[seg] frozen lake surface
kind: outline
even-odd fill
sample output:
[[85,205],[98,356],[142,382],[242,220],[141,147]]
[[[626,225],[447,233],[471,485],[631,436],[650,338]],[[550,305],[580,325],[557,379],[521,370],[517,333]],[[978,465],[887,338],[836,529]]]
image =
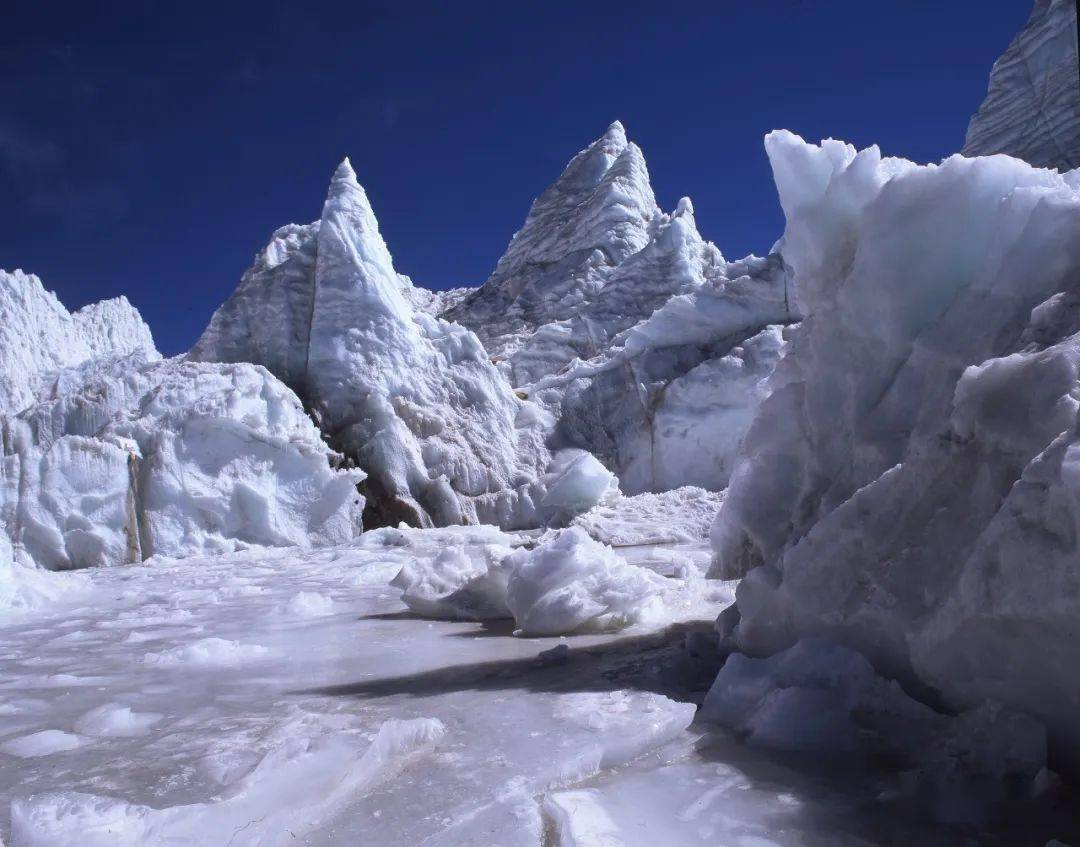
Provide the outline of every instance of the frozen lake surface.
[[[1008,834],[972,833],[920,824],[875,803],[888,777],[777,759],[693,723],[695,709],[716,668],[684,649],[688,632],[711,629],[713,617],[731,600],[732,585],[712,582],[694,620],[671,620],[618,633],[555,638],[515,638],[512,622],[429,621],[411,614],[388,583],[410,557],[433,557],[449,543],[477,543],[466,529],[365,535],[352,545],[315,551],[263,551],[99,570],[73,578],[70,592],[0,627],[0,840],[9,845],[523,845],[716,845],[1015,844]],[[669,575],[674,564],[706,567],[704,547],[620,549],[622,557]]]

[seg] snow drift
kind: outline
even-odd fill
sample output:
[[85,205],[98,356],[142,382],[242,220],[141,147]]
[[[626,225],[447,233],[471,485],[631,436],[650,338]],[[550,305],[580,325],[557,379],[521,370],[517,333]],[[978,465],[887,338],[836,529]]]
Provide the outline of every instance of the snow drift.
[[1057,755],[1080,767],[1080,738],[1074,705],[1080,699],[1077,568],[1080,479],[1075,472],[1080,353],[1080,174],[1038,170],[1012,158],[952,159],[926,168],[830,140],[814,147],[788,132],[774,132],[765,140],[787,221],[783,254],[794,269],[799,308],[806,317],[749,433],[713,532],[716,576],[746,576],[739,588],[738,644],[751,655],[769,655],[808,635],[826,635],[863,651],[879,669],[917,690],[934,690],[951,705],[966,709],[992,698],[1045,720]]

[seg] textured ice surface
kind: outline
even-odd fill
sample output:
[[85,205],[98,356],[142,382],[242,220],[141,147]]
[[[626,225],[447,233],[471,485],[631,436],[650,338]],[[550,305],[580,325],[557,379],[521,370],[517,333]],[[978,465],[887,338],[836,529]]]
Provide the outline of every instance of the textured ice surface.
[[502,545],[488,545],[478,552],[459,547],[445,549],[431,561],[418,560],[407,563],[392,584],[402,589],[402,600],[416,613],[437,618],[475,620],[514,619],[518,633],[525,636],[614,631],[633,626],[656,627],[663,623],[699,619],[730,603],[730,585],[703,582],[700,573],[685,560],[683,572],[669,578],[646,566],[628,563],[609,547],[590,538],[584,529],[576,527],[543,536],[535,548],[512,552]]
[[718,574],[749,574],[739,587],[739,642],[746,651],[762,656],[786,647],[805,635],[824,634],[861,649],[879,669],[913,686],[930,685],[957,708],[972,708],[990,697],[1046,721],[1055,755],[1079,763],[1077,647],[1077,481],[1071,467],[1076,438],[1080,256],[1080,175],[1034,169],[1016,158],[953,158],[925,168],[829,140],[815,147],[784,131],[769,135],[767,146],[787,220],[783,255],[792,266],[803,322],[748,435],[714,530]]
[[977,823],[989,819],[1002,804],[1031,798],[1037,778],[1046,773],[1046,735],[1044,727],[1032,718],[991,705],[954,717],[937,713],[909,697],[896,683],[879,677],[864,657],[847,648],[817,639],[804,639],[789,649],[766,659],[753,659],[736,653],[727,659],[703,703],[700,717],[738,731],[750,745],[829,758],[876,755],[890,757],[896,766],[908,769],[900,790],[930,818],[950,822]]
[[1071,0],[1036,0],[1031,17],[993,67],[987,97],[969,124],[963,155],[982,156],[1001,153],[1020,158],[1036,166],[1056,168],[1063,171],[1080,167],[1080,79],[1078,65],[1076,4]]
[[[293,388],[317,417],[328,440],[367,471],[368,521],[370,525],[437,525],[490,522],[509,527],[536,526],[541,520],[542,479],[550,457],[544,442],[549,421],[516,396],[473,332],[428,314],[440,306],[436,295],[423,295],[396,272],[366,195],[347,160],[335,172],[320,221],[307,226],[289,226],[278,230],[228,301],[219,309],[190,355],[194,360],[261,363]],[[461,292],[441,297],[448,304]]]
[[[737,452],[759,406],[768,393],[768,378],[788,347],[787,332],[775,324],[760,330],[755,322],[742,333],[726,325],[705,339],[682,339],[675,333],[652,337],[628,337],[625,344],[587,362],[577,362],[563,375],[543,379],[533,390],[538,401],[551,403],[558,411],[556,442],[590,450],[619,476],[621,490],[628,494],[694,486],[716,491],[727,486]],[[702,304],[711,297],[703,291],[685,298],[676,298],[634,330],[645,328],[653,321],[668,321],[668,310],[697,318],[708,313]]]
[[724,494],[688,486],[657,494],[651,493],[619,497],[597,506],[574,519],[573,525],[582,527],[590,536],[603,543],[616,547],[701,541],[707,538]]
[[355,488],[362,475],[357,471],[333,470],[336,457],[326,446],[293,393],[263,368],[244,364],[223,365],[159,359],[142,352],[126,356],[98,359],[55,373],[51,390],[17,415],[0,418],[3,454],[0,458],[0,525],[21,555],[50,570],[139,561],[152,555],[182,556],[259,545],[275,546],[341,542],[359,532],[362,501]]
[[534,203],[523,226],[514,236],[491,276],[482,286],[445,313],[445,317],[475,330],[493,357],[503,361],[514,354],[532,333],[545,324],[570,319],[600,291],[615,268],[625,259],[648,244],[653,220],[660,217],[641,150],[627,139],[622,123],[614,122],[601,138],[571,159],[561,176]]
[[[387,581],[407,562],[431,559],[451,545],[472,553],[496,545],[508,550],[525,539],[481,527],[423,531],[375,530],[348,546],[311,551],[267,550],[91,571],[80,587],[32,619],[1,626],[0,835],[8,844],[232,844],[353,843],[358,832],[371,844],[472,843],[487,831],[495,844],[539,843],[539,795],[619,765],[684,733],[695,707],[653,692],[606,682],[605,673],[621,667],[638,675],[637,661],[669,649],[670,637],[644,628],[638,638],[655,638],[608,654],[611,636],[585,636],[565,641],[495,637],[471,623],[431,623],[408,616]],[[279,613],[304,594],[330,600],[319,615],[310,604],[301,618]],[[545,664],[538,655],[561,643],[570,647],[560,661]]]
[[46,291],[36,276],[16,270],[11,273],[0,271],[0,415],[17,412],[32,404],[40,390],[48,390],[50,380],[57,371],[85,362],[95,357],[114,356],[137,352],[156,358],[157,354],[149,329],[138,313],[124,297],[89,305],[73,314],[68,312],[52,292]]
[[[841,791],[822,771],[778,763],[764,750],[690,724],[707,680],[682,648],[688,632],[708,633],[711,623],[559,638],[513,638],[510,625],[422,620],[409,614],[388,582],[405,564],[429,562],[450,548],[476,558],[489,548],[520,549],[531,539],[480,526],[433,530],[375,529],[347,545],[316,550],[276,549],[90,570],[65,595],[16,622],[0,618],[0,839],[10,847],[88,845],[195,847],[208,844],[407,845],[534,847],[541,844],[582,843],[602,833],[628,845],[756,844],[1022,844],[979,831],[915,824],[875,798],[898,786],[886,774],[860,771]],[[230,662],[146,662],[144,656],[205,654],[208,643]],[[300,595],[324,597],[330,604],[299,617],[281,614]],[[1041,832],[1072,840],[1047,818],[1026,833]],[[41,573],[45,579],[62,582],[72,574]],[[266,648],[249,654],[232,646]]]

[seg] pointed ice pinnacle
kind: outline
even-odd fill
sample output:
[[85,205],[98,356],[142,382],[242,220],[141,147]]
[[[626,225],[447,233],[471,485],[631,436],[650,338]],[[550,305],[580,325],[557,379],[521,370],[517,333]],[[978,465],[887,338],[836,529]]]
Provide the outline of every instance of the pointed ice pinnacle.
[[476,292],[445,313],[447,317],[476,330],[494,357],[505,358],[513,354],[530,334],[544,324],[570,318],[601,289],[610,271],[647,244],[654,221],[660,216],[649,181],[648,171],[639,147],[627,141],[623,125],[616,120],[602,136],[572,158],[558,179],[535,200],[522,228],[515,235],[488,281]]
[[347,158],[335,170],[319,222],[305,227],[282,227],[214,318],[189,357],[212,361],[252,361],[281,374],[318,416],[325,437],[369,474],[363,486],[368,498],[367,525],[394,525],[403,520],[414,525],[488,522],[512,526],[536,526],[544,489],[538,481],[550,458],[538,422],[516,421],[521,405],[472,332],[414,311],[405,292],[410,284],[397,274],[368,199]]

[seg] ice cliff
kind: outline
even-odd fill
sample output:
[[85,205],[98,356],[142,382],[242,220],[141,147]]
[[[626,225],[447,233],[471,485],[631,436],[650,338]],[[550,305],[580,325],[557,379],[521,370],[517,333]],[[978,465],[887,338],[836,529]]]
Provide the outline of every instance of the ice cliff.
[[1080,614],[1076,564],[1080,534],[1080,479],[1075,472],[1080,397],[1080,174],[1036,169],[1014,158],[954,158],[924,167],[830,140],[815,147],[782,130],[768,135],[766,145],[787,222],[784,244],[804,322],[772,378],[769,395],[750,429],[713,532],[716,575],[739,576],[737,643],[747,654],[770,655],[809,635],[838,639],[865,653],[879,670],[955,707],[968,708],[990,698],[1044,720],[1059,756],[1080,766],[1080,737],[1074,711],[1080,695],[1076,622]]
[[17,273],[0,276],[4,308],[4,377],[9,405],[0,416],[0,530],[14,559],[54,570],[140,561],[152,555],[178,556],[218,552],[254,545],[277,546],[350,539],[360,530],[359,471],[334,471],[335,460],[291,391],[264,369],[249,365],[216,365],[161,359],[139,314],[123,298],[89,306],[72,315],[34,277]]
[[1076,3],[1072,0],[1037,0],[1029,20],[995,64],[991,73],[987,97],[970,123],[963,151],[967,157],[1002,153],[1022,159],[1036,166],[1056,168],[1063,172],[1080,166],[1080,74],[1078,64]]

